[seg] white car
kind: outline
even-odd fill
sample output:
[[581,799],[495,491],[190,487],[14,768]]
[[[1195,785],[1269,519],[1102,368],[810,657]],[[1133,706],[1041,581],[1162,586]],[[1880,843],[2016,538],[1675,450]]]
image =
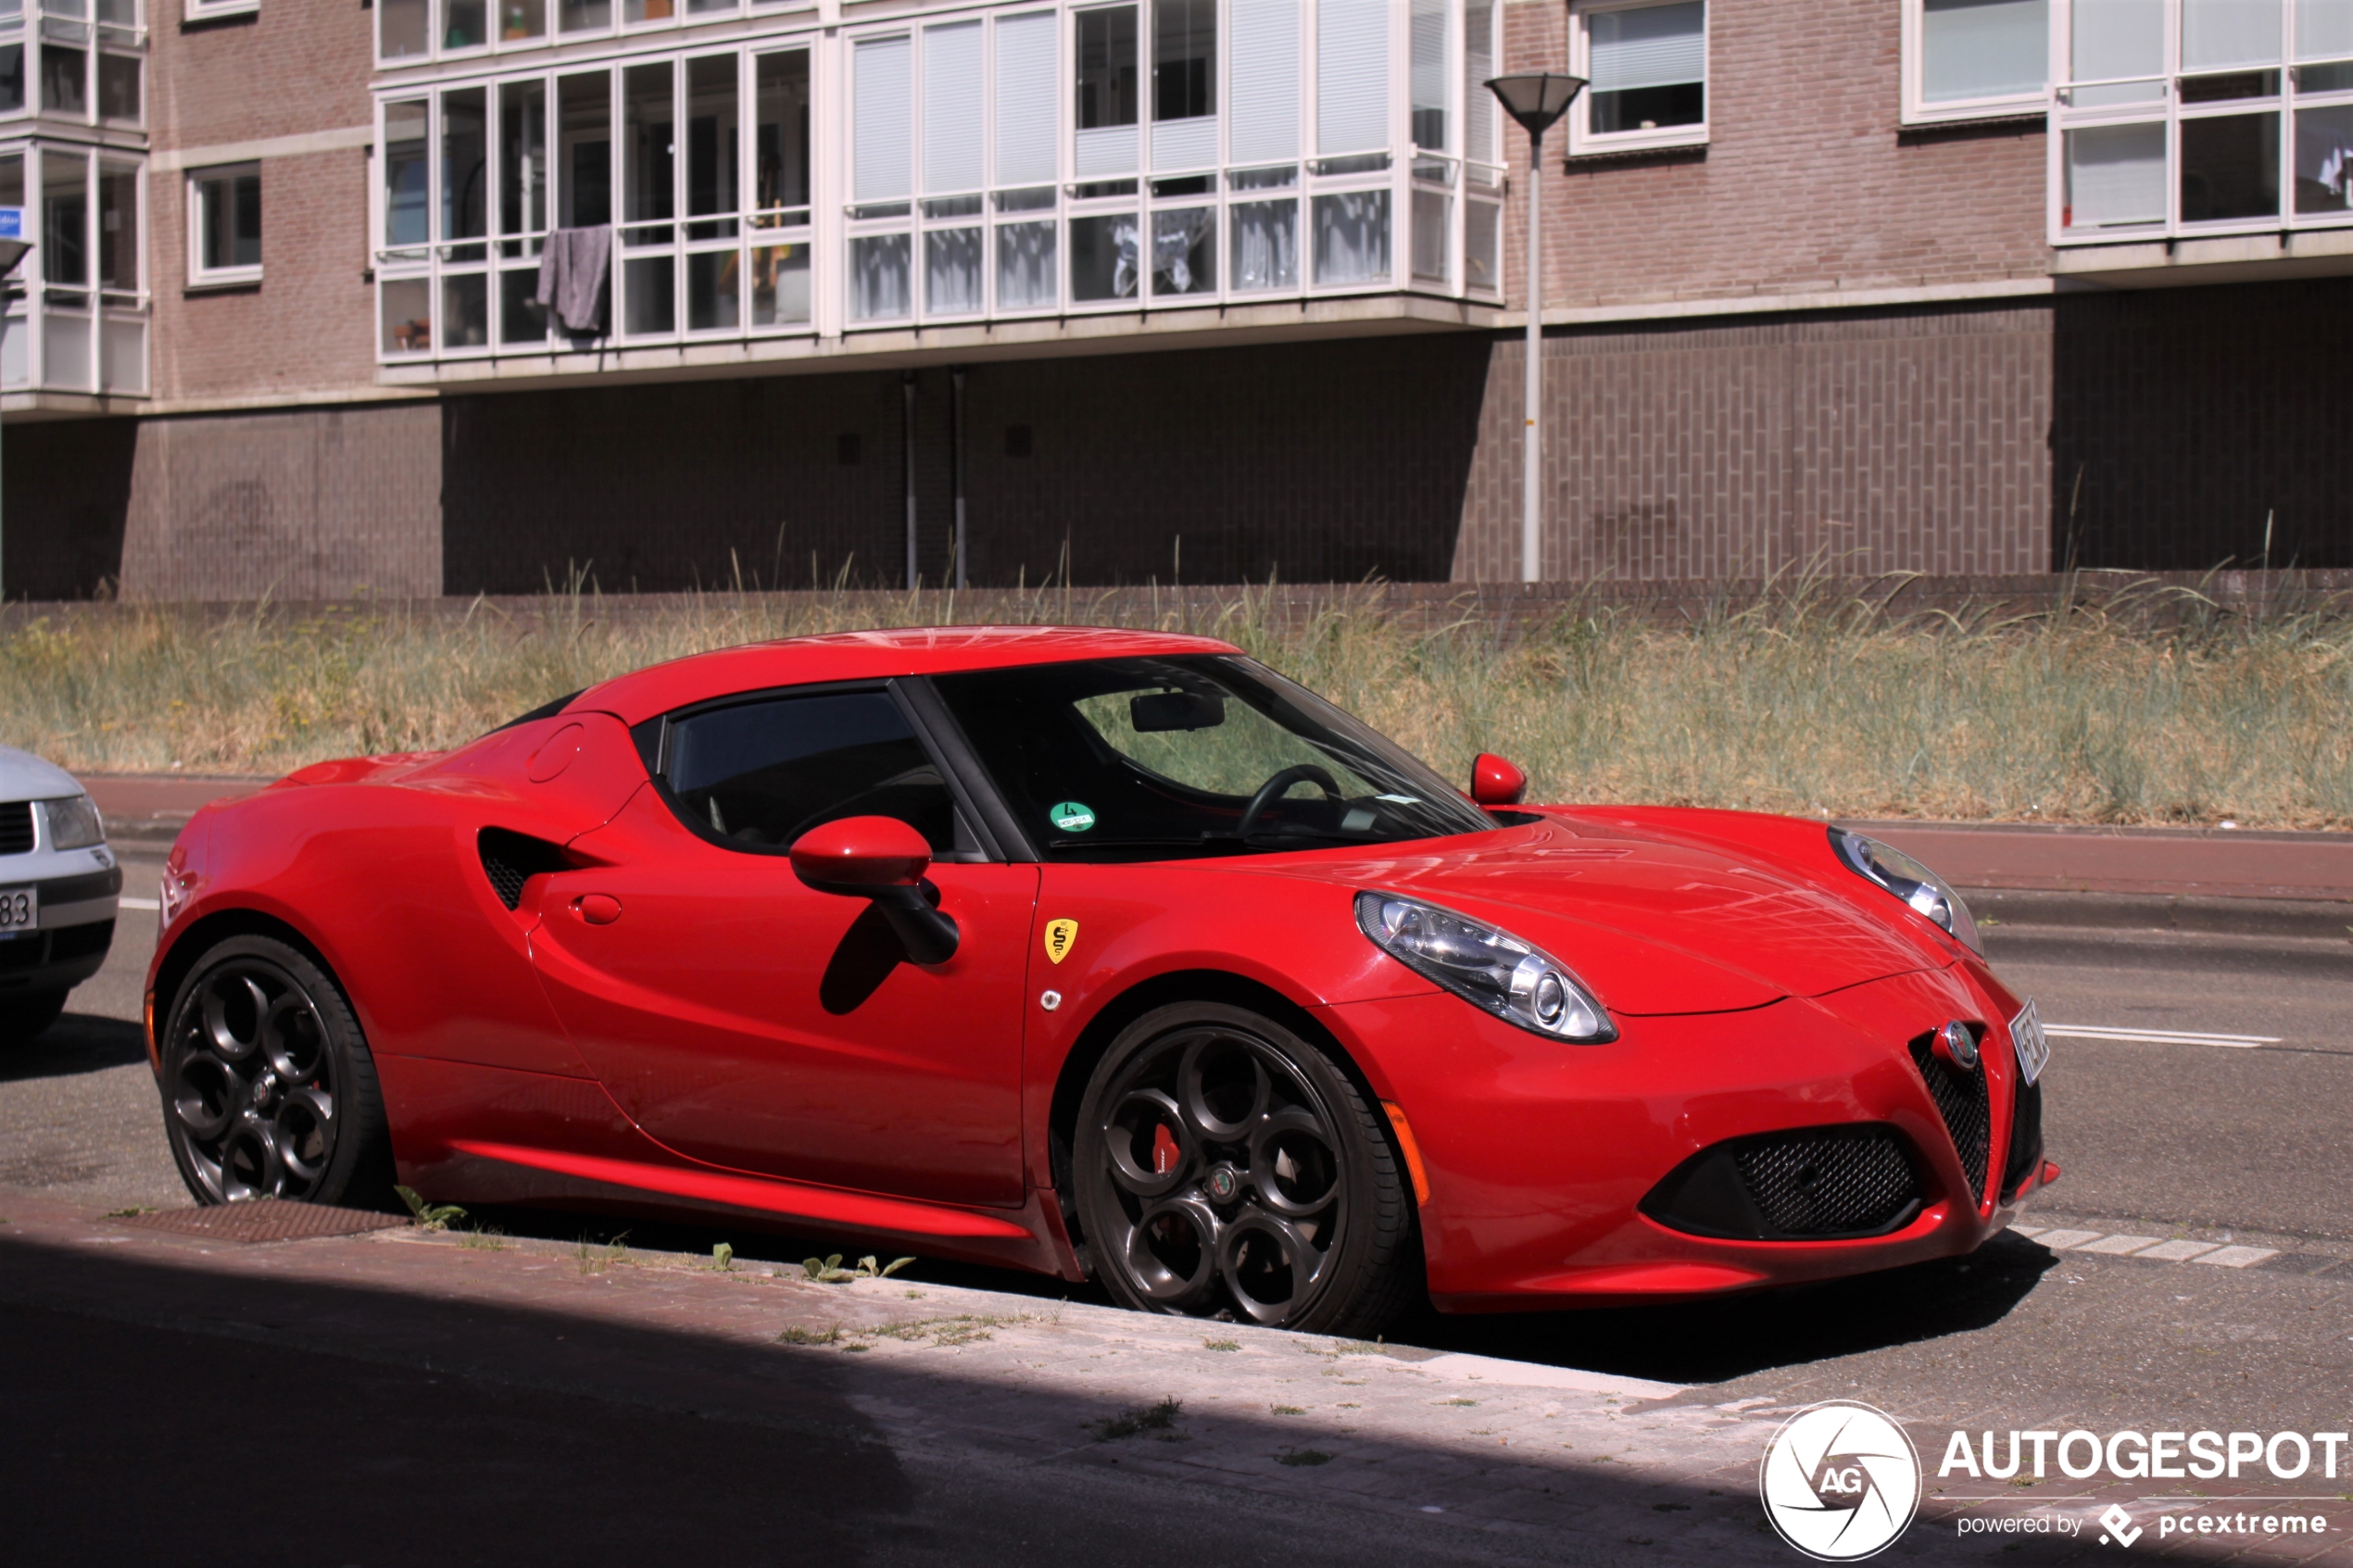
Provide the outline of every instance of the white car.
[[114,930],[122,877],[94,802],[70,774],[26,752],[0,746],[0,1046],[28,1042],[46,1029],[62,1011],[69,990],[96,973],[107,957]]

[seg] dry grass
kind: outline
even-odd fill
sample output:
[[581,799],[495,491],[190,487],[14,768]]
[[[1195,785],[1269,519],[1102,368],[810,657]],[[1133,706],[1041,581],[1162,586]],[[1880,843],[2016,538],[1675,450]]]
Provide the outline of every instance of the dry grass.
[[[1758,606],[1668,629],[1592,606],[1506,642],[1486,619],[1407,622],[1349,601],[1286,623],[1265,594],[1238,593],[1190,627],[1228,637],[1397,736],[1455,778],[1481,748],[1511,755],[1533,775],[1533,799],[1692,803],[1831,815],[2349,827],[2353,815],[2353,617],[2227,618],[2193,596],[2133,599],[2012,622],[1945,615],[1894,619],[1802,584]],[[220,621],[160,608],[33,623],[0,639],[0,738],[81,770],[275,772],[332,756],[445,747],[596,678],[701,649],[779,634],[969,619],[971,608],[936,593],[900,596],[711,596],[624,612],[591,596],[555,594],[527,615],[484,606],[466,615],[395,608],[308,622],[265,610]],[[1026,600],[1025,620],[1115,620],[1081,592]]]

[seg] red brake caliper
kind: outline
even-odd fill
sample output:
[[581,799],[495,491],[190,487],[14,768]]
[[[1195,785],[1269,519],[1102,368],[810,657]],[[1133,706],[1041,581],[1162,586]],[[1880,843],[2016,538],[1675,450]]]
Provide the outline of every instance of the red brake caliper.
[[1155,1124],[1153,1142],[1153,1167],[1155,1174],[1164,1174],[1176,1168],[1180,1159],[1180,1146],[1165,1123]]

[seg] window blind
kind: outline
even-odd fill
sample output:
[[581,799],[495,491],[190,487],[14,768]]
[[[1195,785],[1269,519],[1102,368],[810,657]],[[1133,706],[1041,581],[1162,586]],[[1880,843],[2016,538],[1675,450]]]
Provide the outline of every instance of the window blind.
[[1289,159],[1298,157],[1301,82],[1301,19],[1299,0],[1230,0],[1228,117],[1229,157],[1237,164]]
[[1058,16],[1049,10],[1002,18],[996,21],[996,178],[1000,186],[1050,183],[1058,178],[1056,133],[1059,124]]
[[2048,47],[2048,0],[1923,0],[1921,93],[1925,102],[1945,102],[2037,92],[2046,83]]
[[1589,13],[1590,92],[1601,93],[1702,82],[1705,79],[1705,0],[1683,0],[1676,4]]
[[912,43],[911,35],[858,40],[853,55],[853,199],[860,203],[902,200],[912,194]]
[[1477,161],[1492,161],[1496,157],[1495,135],[1496,102],[1483,83],[1496,75],[1493,33],[1494,8],[1491,0],[1472,0],[1466,9],[1465,81],[1466,156]]
[[2353,0],[2296,0],[2296,56],[2302,60],[2338,58],[2353,56]]
[[985,182],[983,140],[983,23],[975,19],[927,27],[924,32],[923,83],[923,189],[929,194],[978,190]]
[[1450,0],[1412,0],[1410,14],[1410,100],[1416,122],[1416,141],[1421,141],[1425,116],[1435,115],[1442,132],[1437,140],[1422,143],[1435,150],[1444,150],[1443,117],[1449,106],[1447,66]]
[[2184,72],[2276,64],[2282,59],[2283,0],[2182,0],[2182,63]]
[[1317,48],[1317,151],[1325,156],[1387,148],[1390,135],[1389,113],[1389,8],[1384,0],[1323,0],[1318,8]]
[[2069,80],[2081,82],[2158,76],[2164,72],[2164,7],[2145,0],[2075,0],[2071,9],[2071,58]]

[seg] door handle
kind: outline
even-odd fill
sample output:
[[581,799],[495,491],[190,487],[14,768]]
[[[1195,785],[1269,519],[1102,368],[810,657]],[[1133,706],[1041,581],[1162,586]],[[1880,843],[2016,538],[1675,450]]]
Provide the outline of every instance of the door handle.
[[587,923],[600,925],[612,923],[622,916],[622,905],[618,899],[601,893],[590,893],[575,897],[569,905],[575,916]]

